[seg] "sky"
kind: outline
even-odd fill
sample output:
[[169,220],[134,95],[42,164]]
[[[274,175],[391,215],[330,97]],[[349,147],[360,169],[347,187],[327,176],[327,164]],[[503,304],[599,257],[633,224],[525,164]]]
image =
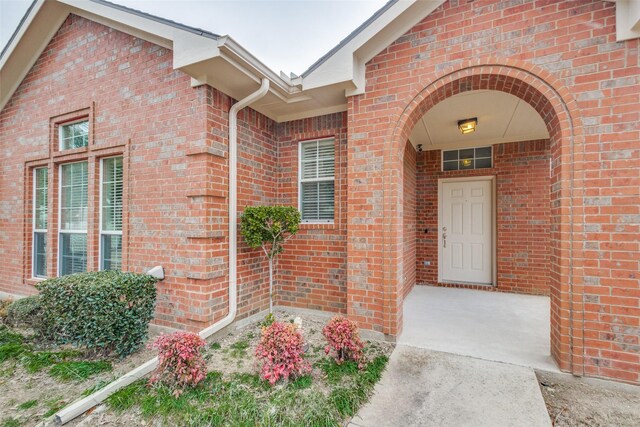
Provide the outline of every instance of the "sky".
[[[299,75],[385,4],[388,0],[110,0],[116,3],[188,25],[204,29],[220,35],[229,35],[247,49],[260,60],[275,71],[293,72]],[[4,48],[32,0],[0,0],[0,45]]]

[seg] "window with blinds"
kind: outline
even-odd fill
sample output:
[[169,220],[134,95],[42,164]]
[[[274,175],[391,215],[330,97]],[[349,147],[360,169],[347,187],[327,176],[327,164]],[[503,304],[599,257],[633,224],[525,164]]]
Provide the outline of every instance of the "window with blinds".
[[89,124],[88,120],[84,120],[79,122],[59,126],[59,151],[84,147],[88,146]]
[[334,219],[334,188],[335,156],[334,139],[320,139],[322,140],[307,141],[300,143],[299,158],[299,207],[303,222],[314,222],[331,223]]
[[103,159],[101,165],[101,186],[100,207],[101,211],[100,228],[100,268],[104,270],[120,270],[122,258],[122,219],[123,197],[123,161],[122,157],[116,157]]
[[46,239],[48,224],[47,225],[48,209],[48,169],[46,168],[37,168],[33,170],[33,181],[34,185],[33,194],[33,240],[32,271],[33,277],[43,278],[46,277]]
[[87,248],[88,180],[87,161],[75,163],[60,165],[59,226],[59,275],[67,275],[86,271],[87,257]]

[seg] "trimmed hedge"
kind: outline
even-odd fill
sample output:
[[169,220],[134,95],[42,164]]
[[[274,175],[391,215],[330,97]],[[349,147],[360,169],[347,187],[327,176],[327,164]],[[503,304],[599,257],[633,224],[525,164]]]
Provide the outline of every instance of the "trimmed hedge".
[[156,295],[155,278],[147,275],[114,271],[101,271],[75,274],[46,280],[36,286],[40,291],[42,311],[42,318],[38,325],[38,330],[44,338],[60,344],[71,344],[86,347],[102,354],[109,354],[114,352],[122,358],[136,351],[147,337],[148,325],[154,314]]
[[12,325],[17,326],[31,326],[36,327],[41,318],[41,311],[42,309],[39,294],[19,299],[11,303],[7,309],[7,322]]

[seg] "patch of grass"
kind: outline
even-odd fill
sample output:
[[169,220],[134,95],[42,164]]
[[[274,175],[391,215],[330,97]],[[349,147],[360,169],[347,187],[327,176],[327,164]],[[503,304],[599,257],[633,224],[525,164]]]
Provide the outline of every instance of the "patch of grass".
[[16,407],[19,409],[24,410],[29,409],[37,405],[39,401],[35,400],[30,400],[25,402],[24,402]]
[[118,412],[122,412],[134,406],[138,402],[138,397],[147,393],[147,388],[144,381],[137,381],[119,390],[110,396],[107,400],[107,404],[112,408]]
[[233,343],[229,348],[229,353],[231,357],[236,358],[242,358],[246,356],[247,354],[247,349],[249,345],[248,341],[243,340]]
[[106,402],[117,411],[126,411],[137,405],[142,415],[148,419],[158,415],[166,425],[202,425],[219,426],[224,425],[253,426],[257,425],[272,426],[342,426],[346,417],[352,416],[367,399],[376,383],[380,378],[388,360],[387,356],[379,356],[368,363],[364,369],[359,370],[355,364],[336,365],[332,359],[326,358],[316,365],[327,375],[323,380],[331,389],[328,395],[314,389],[312,375],[300,376],[286,384],[272,387],[257,375],[248,373],[236,373],[225,379],[220,372],[210,372],[205,380],[197,387],[186,391],[177,398],[172,394],[172,390],[166,386],[148,387],[140,381],[129,386],[112,395]]
[[30,350],[30,347],[24,343],[25,337],[12,331],[4,325],[0,325],[0,363],[10,359],[16,358]]
[[219,350],[221,348],[221,344],[218,342],[214,342],[210,344],[209,348],[213,350]]
[[20,334],[16,333],[12,331],[7,327],[3,325],[0,325],[0,345],[12,343],[24,343],[25,337]]
[[332,358],[324,358],[315,364],[325,373],[328,382],[331,384],[338,384],[346,376],[353,376],[359,373],[358,364],[350,360],[341,364],[337,364]]
[[21,343],[14,343],[10,342],[5,344],[0,345],[0,363],[8,360],[17,358],[26,352],[30,351],[29,347]]
[[18,427],[22,424],[19,421],[19,420],[12,418],[6,418],[2,420],[2,422],[1,427]]
[[64,350],[57,352],[46,351],[38,352],[31,352],[25,353],[21,360],[22,364],[28,372],[33,373],[38,372],[47,367],[54,365],[54,364],[64,362],[71,358],[75,358],[83,354],[79,351],[75,350]]
[[62,362],[55,365],[50,369],[49,374],[53,377],[65,381],[69,381],[73,380],[78,381],[83,381],[93,376],[103,372],[111,371],[112,367],[111,363],[107,361],[69,361],[67,362]]
[[255,336],[254,332],[250,331],[246,334],[246,338],[249,340],[251,340],[255,338]]
[[289,382],[288,387],[297,390],[307,389],[307,388],[311,387],[313,380],[311,375],[303,375],[305,376],[300,376],[294,379],[293,381]]
[[66,406],[67,403],[62,397],[58,396],[45,402],[45,405],[48,409],[48,411],[44,413],[43,418],[47,418],[53,415],[65,406]]

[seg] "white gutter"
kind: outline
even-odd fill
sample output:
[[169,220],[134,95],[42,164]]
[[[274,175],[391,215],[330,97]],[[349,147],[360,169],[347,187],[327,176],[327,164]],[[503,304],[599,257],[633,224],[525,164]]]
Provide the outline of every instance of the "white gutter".
[[[229,307],[228,314],[224,318],[199,332],[200,337],[205,339],[232,323],[237,313],[237,115],[239,111],[266,95],[269,88],[269,80],[264,78],[259,89],[236,103],[232,106],[229,112],[229,255]],[[102,389],[66,407],[54,415],[56,424],[65,424],[102,402],[115,392],[152,372],[158,364],[158,357],[154,358],[139,366],[106,386]]]

